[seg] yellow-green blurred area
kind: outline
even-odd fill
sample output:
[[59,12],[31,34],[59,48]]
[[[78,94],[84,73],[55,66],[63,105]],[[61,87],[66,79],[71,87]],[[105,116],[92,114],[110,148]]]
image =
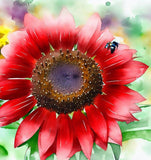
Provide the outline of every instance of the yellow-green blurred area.
[[[9,32],[11,32],[11,29],[2,25],[0,27],[0,49],[5,45],[8,43],[8,38],[7,37]],[[3,58],[3,57],[0,53],[0,59]]]
[[[26,2],[28,12],[38,17],[41,17],[46,14],[50,13],[55,16],[59,14],[62,8],[65,7],[70,11],[74,18],[77,26],[85,24],[87,20],[94,12],[98,12],[102,20],[102,29],[109,28],[111,32],[115,35],[117,41],[121,43],[126,43],[132,48],[137,50],[136,60],[142,61],[149,66],[151,66],[151,4],[151,0],[20,0],[20,2]],[[0,160],[24,160],[25,154],[27,147],[24,146],[16,149],[13,148],[13,142],[15,135],[16,129],[8,129],[0,128]],[[120,160],[131,160],[140,159],[147,160],[151,159],[151,154],[150,152],[151,144],[150,140],[148,141],[141,139],[135,139],[131,140],[125,140],[123,143],[122,152],[120,156]],[[13,3],[12,4],[13,0],[0,0],[0,48],[4,45],[8,43],[7,37],[8,33],[17,29],[21,29],[23,26],[23,22],[19,22],[12,18],[12,12],[10,13],[7,9],[12,7]],[[138,105],[144,106],[143,105],[147,106],[151,105],[151,68],[149,68],[144,75],[128,86],[142,94],[147,100]],[[106,152],[100,149],[95,146],[92,155],[92,160],[100,160],[100,154],[102,159],[103,160],[110,160],[114,159],[113,154],[110,145]],[[151,111],[150,107],[144,108],[141,114],[138,113],[138,119],[146,122],[147,120],[146,126],[141,127],[146,127],[150,126],[151,116]],[[37,154],[32,156],[32,160],[38,160]],[[148,113],[148,119],[144,120],[141,115],[146,116]],[[84,160],[86,159],[82,154],[80,160]],[[26,160],[31,160],[31,158],[26,158]],[[80,158],[76,155],[77,160]],[[137,138],[141,138],[138,135]]]
[[0,48],[8,43],[7,35],[10,31],[10,29],[6,27],[2,26],[0,26]]

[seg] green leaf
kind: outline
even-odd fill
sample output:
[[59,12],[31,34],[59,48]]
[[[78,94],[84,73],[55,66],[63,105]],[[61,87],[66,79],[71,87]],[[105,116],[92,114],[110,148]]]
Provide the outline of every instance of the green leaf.
[[8,155],[8,152],[4,146],[0,145],[0,157],[3,157]]
[[138,79],[131,83],[127,85],[128,87],[139,92],[143,91],[144,89],[143,82],[142,78],[138,78]]
[[28,147],[25,153],[24,160],[30,160],[30,147]]
[[0,106],[2,106],[6,101],[0,99]]
[[140,108],[144,108],[151,107],[151,104],[147,104],[149,105],[139,105]]
[[77,159],[76,154],[75,154],[69,159],[72,160],[78,160],[78,157]]
[[39,131],[35,133],[34,136],[27,141],[28,146],[31,147],[31,153],[35,153],[33,152],[38,151],[38,135]]
[[17,122],[13,122],[15,123],[12,123],[6,126],[1,127],[3,128],[8,129],[17,129],[19,127],[19,123]]
[[146,140],[151,141],[151,111],[150,107],[145,106],[143,107],[142,108],[142,112],[138,113],[135,114],[135,116],[139,121],[128,123],[130,124],[127,124],[123,122],[119,122],[119,125],[121,129],[123,141],[124,141],[137,138],[141,138]]
[[30,80],[31,82],[32,78],[25,78],[26,80]]
[[24,159],[25,160],[40,160],[39,155],[39,153],[37,152],[32,153],[32,151],[31,147],[28,147],[25,154]]
[[55,158],[54,159],[55,155],[56,154],[52,154],[52,155],[45,159],[48,160],[54,160]]
[[124,132],[122,133],[123,141],[125,141],[136,138],[141,138],[145,140],[151,141],[151,129],[149,130],[145,130],[131,131]]
[[79,160],[87,160],[87,159],[82,151],[80,153]]
[[[114,159],[112,149],[110,145],[108,145],[108,147],[106,151],[104,150],[94,143],[91,157],[91,160],[113,160]],[[85,153],[81,152],[80,153],[79,159],[76,160],[87,160],[87,159],[84,154]]]
[[114,158],[115,160],[119,160],[120,154],[121,153],[121,149],[120,145],[116,144],[110,143],[110,145],[112,149],[114,156]]
[[37,131],[36,134],[25,143],[23,144],[27,144],[28,148],[25,154],[25,160],[40,160],[39,154],[38,151],[38,132],[40,131]]
[[78,44],[74,45],[74,50],[77,50],[77,45]]
[[[74,154],[70,159],[71,160],[79,160],[81,152],[78,152]],[[84,157],[84,154],[83,155]]]

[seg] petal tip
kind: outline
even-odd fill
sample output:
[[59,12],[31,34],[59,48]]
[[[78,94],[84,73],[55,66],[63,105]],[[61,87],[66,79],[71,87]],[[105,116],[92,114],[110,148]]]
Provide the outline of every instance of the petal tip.
[[36,17],[29,13],[26,13],[24,17],[24,25],[26,28],[29,24],[30,26],[32,22],[32,24],[38,19]]

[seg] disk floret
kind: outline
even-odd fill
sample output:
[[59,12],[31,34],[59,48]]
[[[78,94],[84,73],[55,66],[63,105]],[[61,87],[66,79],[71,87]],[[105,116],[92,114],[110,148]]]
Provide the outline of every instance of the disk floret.
[[38,60],[33,71],[32,81],[33,85],[33,92],[32,94],[36,97],[37,101],[37,105],[44,107],[50,110],[55,111],[60,114],[61,113],[70,113],[79,109],[83,109],[85,105],[90,105],[93,101],[94,98],[97,94],[102,93],[102,78],[100,69],[93,59],[88,57],[84,54],[78,51],[73,51],[69,52],[68,50],[64,51],[56,52],[54,51],[47,55],[45,55]]

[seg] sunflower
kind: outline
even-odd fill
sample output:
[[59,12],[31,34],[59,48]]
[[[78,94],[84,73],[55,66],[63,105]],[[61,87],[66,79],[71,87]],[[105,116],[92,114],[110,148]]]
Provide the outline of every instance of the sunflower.
[[[114,38],[108,29],[100,30],[101,26],[100,16],[96,13],[91,16],[83,27],[75,27],[75,23],[71,14],[64,8],[56,20],[51,16],[45,16],[41,21],[30,14],[26,14],[24,20],[24,30],[14,32],[9,35],[9,44],[3,47],[2,53],[5,57],[0,64],[0,99],[7,100],[0,108],[0,126],[7,125],[17,120],[29,113],[21,123],[17,131],[15,139],[15,147],[18,147],[29,139],[38,131],[38,147],[41,160],[45,160],[50,154],[56,153],[57,159],[62,160],[68,159],[77,152],[82,150],[87,158],[90,160],[93,144],[94,142],[106,151],[108,142],[122,144],[122,136],[117,121],[124,121],[128,123],[137,120],[132,114],[141,110],[136,104],[145,99],[138,93],[125,86],[140,77],[146,70],[149,67],[133,58],[137,50],[131,49],[126,45],[122,44],[112,43]],[[32,108],[37,104],[37,109]]]
[[[8,34],[11,30],[11,29],[5,26],[1,25],[0,28],[0,51],[2,47],[8,43],[7,34],[8,36]],[[0,54],[0,59],[2,56],[0,52]]]

